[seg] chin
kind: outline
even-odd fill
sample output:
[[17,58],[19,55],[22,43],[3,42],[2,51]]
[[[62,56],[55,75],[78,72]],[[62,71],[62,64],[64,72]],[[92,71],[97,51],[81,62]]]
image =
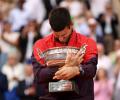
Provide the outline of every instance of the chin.
[[61,43],[68,43],[65,41],[61,41]]

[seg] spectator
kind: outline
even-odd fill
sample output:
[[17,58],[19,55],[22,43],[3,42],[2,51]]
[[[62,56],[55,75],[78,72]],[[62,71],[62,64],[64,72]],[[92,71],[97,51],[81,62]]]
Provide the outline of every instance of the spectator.
[[18,85],[18,81],[23,80],[24,79],[24,75],[23,70],[24,69],[22,64],[20,62],[19,64],[20,55],[18,51],[16,50],[14,50],[10,52],[8,56],[8,60],[6,64],[3,66],[2,71],[7,77],[8,79],[8,92],[6,94],[6,100],[18,100],[18,98],[16,94],[16,86]]
[[[101,13],[99,16],[98,20],[101,26],[103,31],[104,41],[105,49],[105,53],[109,54],[112,50],[114,38],[115,39],[119,38],[118,37],[118,32],[117,28],[118,24],[118,19],[117,15],[113,12],[112,5],[113,4],[109,3],[106,5],[106,9],[105,13]],[[108,44],[109,42],[109,46]]]
[[[91,10],[95,18],[96,16],[96,19],[99,15],[101,13],[105,12],[105,7],[107,3],[111,1],[112,0],[89,0],[91,1],[90,4]],[[101,5],[102,5],[102,6],[101,7]]]
[[83,2],[81,2],[77,0],[65,0],[61,2],[60,5],[62,7],[64,7],[68,9],[70,13],[70,15],[73,17],[71,18],[77,17],[83,14],[83,5],[84,7]]
[[52,31],[50,26],[49,21],[48,19],[47,19],[43,21],[42,26],[41,24],[40,32],[43,38],[44,37],[46,36]]
[[19,37],[19,33],[15,32],[12,32],[11,28],[11,24],[9,22],[5,21],[4,24],[3,31],[1,37],[1,46],[0,44],[2,51],[3,52],[8,53],[10,50],[17,47],[17,42]]
[[47,19],[49,14],[52,9],[58,6],[61,1],[64,1],[62,0],[42,0],[44,4],[46,10],[46,14],[45,19]]
[[97,73],[95,82],[94,83],[94,88],[95,100],[112,100],[113,90],[113,82],[112,81],[108,79],[107,72],[104,68],[100,68]]
[[118,39],[114,41],[114,45],[113,50],[109,55],[110,60],[111,59],[112,64],[115,64],[116,59],[117,55],[117,53],[116,53],[119,49],[120,51],[120,39]]
[[18,0],[17,5],[17,7],[11,10],[8,18],[10,23],[12,24],[12,30],[15,31],[19,31],[21,27],[27,24],[30,17],[29,11],[27,11],[24,7],[25,0]]
[[[4,13],[3,14],[4,19],[7,19],[9,12],[14,6],[15,5],[11,3],[11,5],[8,1],[7,3],[8,0],[0,0],[0,12]],[[9,1],[10,1],[11,0],[9,0]]]
[[34,80],[33,73],[32,65],[30,64],[26,64],[25,67],[25,71],[24,69],[25,75],[25,79],[24,80],[19,82],[19,84],[17,88],[17,93],[20,98],[20,100],[39,100],[37,99],[37,95],[36,92],[37,94],[37,89],[36,89],[34,84],[33,81]]
[[99,43],[97,44],[98,52],[98,64],[97,65],[98,69],[102,67],[102,68],[106,69],[108,73],[108,77],[111,76],[111,70],[112,64],[110,58],[104,54],[104,48],[103,44]]
[[37,28],[37,24],[35,20],[31,20],[33,21],[28,21],[30,22],[26,25],[28,26],[23,27],[21,30],[21,34],[18,40],[18,46],[21,52],[22,56],[21,61],[23,61],[21,62],[26,61],[31,59],[32,49],[33,43],[35,43],[35,41],[41,38],[42,38],[41,34],[39,33]]
[[[26,10],[30,13],[30,18],[37,21],[37,23],[40,23],[38,24],[42,23],[43,19],[44,20],[46,12],[45,8],[43,4],[43,1],[45,0],[26,0],[25,5],[24,5]],[[48,1],[50,0],[46,0]],[[48,2],[47,1],[47,3],[48,3]]]
[[17,43],[19,35],[17,32],[12,32],[11,29],[11,24],[8,22],[6,21],[2,24],[5,24],[3,26],[3,30],[1,36],[0,42],[1,54],[1,61],[4,61],[2,63],[0,66],[3,67],[1,65],[3,64],[5,64],[7,60],[8,53],[13,49],[16,49],[17,45]]
[[101,28],[97,22],[94,18],[90,18],[89,20],[88,18],[88,24],[90,31],[89,37],[93,39],[98,43],[103,43],[102,37],[103,39],[102,32]]
[[88,24],[88,20],[91,18],[93,18],[93,16],[91,12],[92,11],[84,11],[83,16],[82,15],[74,18],[73,21],[74,27],[77,32],[79,32],[84,35],[89,36],[90,34],[90,30]]

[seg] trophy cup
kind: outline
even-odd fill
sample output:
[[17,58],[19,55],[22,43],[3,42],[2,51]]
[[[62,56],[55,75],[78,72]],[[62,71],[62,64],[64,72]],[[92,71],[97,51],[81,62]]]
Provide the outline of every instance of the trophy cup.
[[[53,67],[56,66],[61,67],[65,65],[65,62],[68,50],[72,52],[70,53],[77,54],[77,53],[80,49],[81,54],[85,54],[86,48],[87,45],[84,45],[79,48],[67,46],[68,47],[58,47],[52,48],[48,50],[43,53],[46,65],[49,67]],[[71,80],[59,80],[61,81],[53,82],[49,82],[49,86],[48,89],[49,87],[49,92],[53,93],[56,92],[68,92],[72,91],[71,92],[73,91],[77,93],[78,93],[78,88],[75,82]]]

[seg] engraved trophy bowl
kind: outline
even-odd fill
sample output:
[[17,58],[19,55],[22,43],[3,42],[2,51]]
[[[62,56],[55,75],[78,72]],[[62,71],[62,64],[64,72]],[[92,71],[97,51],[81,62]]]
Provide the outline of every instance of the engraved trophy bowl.
[[80,49],[81,51],[81,53],[85,53],[86,46],[84,45],[80,48],[68,46],[66,48],[65,46],[61,47],[56,47],[46,50],[48,51],[43,52],[44,59],[46,64],[48,67],[57,66],[61,67],[62,66],[66,63],[65,62],[68,51],[70,51],[70,53],[76,54]]

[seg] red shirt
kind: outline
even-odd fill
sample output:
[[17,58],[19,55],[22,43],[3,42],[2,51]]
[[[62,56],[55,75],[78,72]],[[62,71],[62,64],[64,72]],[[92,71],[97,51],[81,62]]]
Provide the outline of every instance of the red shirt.
[[75,32],[74,30],[71,35],[70,39],[67,45],[56,41],[55,38],[54,33],[53,33],[42,39],[38,40],[35,44],[33,48],[33,52],[34,56],[39,63],[44,64],[44,60],[40,57],[40,53],[41,53],[49,49],[54,47],[67,46],[71,46],[80,48],[83,44],[86,44],[87,45],[86,49],[86,53],[85,54],[83,63],[87,62],[88,60],[97,55],[97,49],[95,41],[85,36]]

